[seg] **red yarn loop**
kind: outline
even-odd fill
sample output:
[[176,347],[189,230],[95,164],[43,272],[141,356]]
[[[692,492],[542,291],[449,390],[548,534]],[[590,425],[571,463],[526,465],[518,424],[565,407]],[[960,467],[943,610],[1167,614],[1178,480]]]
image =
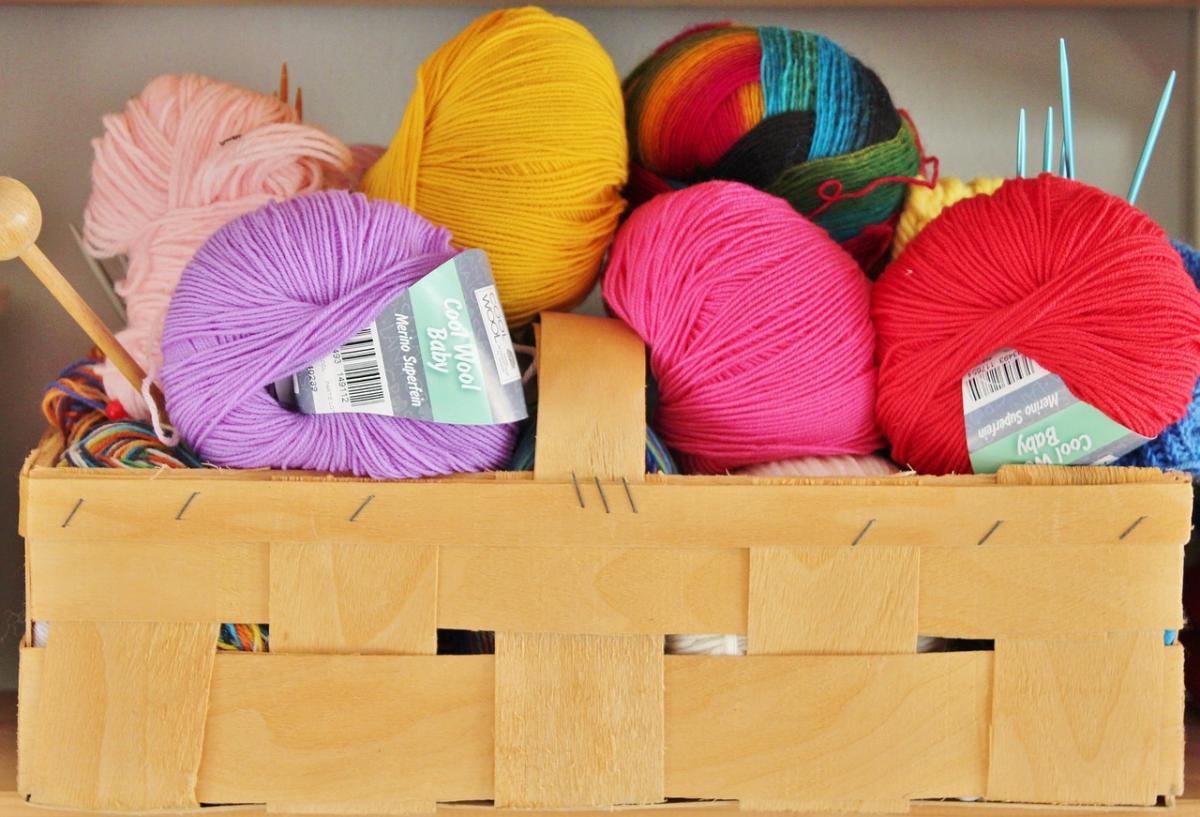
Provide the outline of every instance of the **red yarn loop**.
[[878,337],[879,382],[878,417],[896,462],[932,474],[970,472],[960,383],[966,373],[998,349],[1014,348],[1061,377],[1074,396],[1139,434],[1153,437],[1185,414],[1200,372],[1200,295],[1161,227],[1127,202],[1090,186],[1045,174],[1033,179],[1010,179],[993,195],[966,199],[946,209],[887,267],[875,286],[872,311]]
[[687,470],[715,474],[749,464],[811,455],[868,454],[882,444],[874,423],[874,334],[869,318],[870,284],[853,259],[820,228],[799,215],[784,200],[739,183],[714,181],[658,196],[635,211],[616,236],[603,286],[606,303],[647,342],[659,396],[654,423],[666,443],[681,455]]
[[893,176],[885,176],[874,180],[864,187],[852,192],[844,192],[844,186],[840,179],[828,179],[817,188],[817,195],[823,202],[820,206],[805,214],[807,218],[815,218],[835,204],[841,201],[862,198],[868,195],[883,184],[900,183],[908,185],[916,185],[930,188],[934,187],[935,182],[921,177]]

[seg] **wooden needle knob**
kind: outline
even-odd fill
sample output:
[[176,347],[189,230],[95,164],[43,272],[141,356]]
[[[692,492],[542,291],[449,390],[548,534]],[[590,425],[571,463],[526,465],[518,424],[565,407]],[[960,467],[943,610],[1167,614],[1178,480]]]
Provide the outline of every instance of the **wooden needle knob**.
[[[115,337],[107,326],[36,244],[42,224],[41,210],[35,196],[23,183],[8,177],[0,177],[0,261],[20,258],[78,325],[92,340],[135,389],[141,390],[145,376],[144,370]],[[151,396],[162,418],[166,418],[162,396],[156,385],[151,384]]]
[[15,259],[32,247],[39,236],[42,224],[42,213],[37,199],[28,187],[16,179],[0,176],[0,261]]

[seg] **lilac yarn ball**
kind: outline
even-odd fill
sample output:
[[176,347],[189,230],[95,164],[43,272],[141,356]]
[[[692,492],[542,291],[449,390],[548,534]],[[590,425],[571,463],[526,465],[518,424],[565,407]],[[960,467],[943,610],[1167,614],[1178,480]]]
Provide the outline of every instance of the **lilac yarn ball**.
[[501,468],[507,460],[515,442],[515,425],[447,425],[365,414],[304,415],[281,406],[266,388],[332,352],[372,320],[399,293],[454,255],[450,234],[400,205],[341,190],[311,194],[264,207],[234,220],[213,234],[189,263],[174,294],[165,322],[161,378],[171,419],[181,434],[210,462],[223,466],[293,468],[384,478],[405,478]]

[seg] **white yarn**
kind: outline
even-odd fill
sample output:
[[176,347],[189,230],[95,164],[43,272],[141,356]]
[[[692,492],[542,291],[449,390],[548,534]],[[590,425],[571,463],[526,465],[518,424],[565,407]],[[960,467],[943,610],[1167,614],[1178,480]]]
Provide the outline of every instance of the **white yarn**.
[[[692,634],[688,635],[666,635],[666,650],[667,654],[686,655],[726,655],[735,656],[747,654],[747,637],[743,635],[725,634]],[[945,649],[945,641],[941,638],[926,636],[917,636],[917,653],[939,652]]]
[[35,621],[32,628],[33,642],[33,647],[45,648],[48,641],[50,625],[49,622],[39,621]]
[[666,635],[666,650],[667,654],[690,655],[746,655],[746,636],[730,634],[690,634],[686,635]]
[[856,456],[848,455],[802,457],[773,462],[755,464],[739,469],[738,473],[755,476],[770,477],[870,477],[887,476],[898,473],[899,469],[890,461],[882,457],[874,455]]

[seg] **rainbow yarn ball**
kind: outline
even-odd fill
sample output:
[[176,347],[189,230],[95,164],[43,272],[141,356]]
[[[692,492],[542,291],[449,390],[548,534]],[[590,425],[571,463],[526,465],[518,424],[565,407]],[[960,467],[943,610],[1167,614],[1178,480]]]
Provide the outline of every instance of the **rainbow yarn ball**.
[[752,464],[802,456],[871,453],[882,445],[874,421],[875,380],[874,331],[869,318],[870,284],[853,259],[822,230],[794,211],[784,200],[736,182],[713,181],[656,197],[633,213],[617,234],[603,283],[604,297],[611,310],[633,328],[646,343],[659,397],[653,423],[665,442],[690,472],[717,473]]
[[896,107],[877,75],[831,40],[817,34],[774,27],[755,28],[716,24],[688,30],[661,46],[632,72],[624,82],[631,163],[628,197],[635,206],[660,193],[711,179],[739,181],[784,198],[799,212],[810,216],[867,268],[884,255],[890,243],[892,222],[904,200],[906,185],[879,180],[915,176],[921,167],[920,147],[913,127]]
[[304,414],[283,408],[268,391],[268,386],[337,350],[408,287],[455,255],[448,232],[395,203],[340,191],[310,194],[267,206],[228,223],[205,242],[185,270],[169,309],[163,338],[164,366],[162,377],[168,412],[181,433],[207,461],[223,466],[296,468],[383,478],[400,478],[497,469],[508,461],[516,436],[516,425],[450,425],[368,414]]

